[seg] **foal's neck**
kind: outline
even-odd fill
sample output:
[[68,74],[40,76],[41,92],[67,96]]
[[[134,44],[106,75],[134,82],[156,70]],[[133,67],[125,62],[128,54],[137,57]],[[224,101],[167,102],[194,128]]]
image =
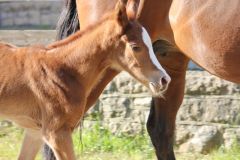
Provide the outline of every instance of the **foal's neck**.
[[[81,82],[83,86],[87,86],[91,90],[102,77],[105,70],[112,67],[112,56],[116,52],[121,52],[120,42],[116,32],[116,27],[111,21],[108,23],[102,23],[94,28],[89,30],[84,33],[78,32],[72,36],[71,36],[65,40],[59,42],[51,45],[48,47],[51,48],[48,52],[54,52],[50,54],[55,56],[54,57],[64,65],[78,72]],[[110,23],[110,26],[106,25]]]

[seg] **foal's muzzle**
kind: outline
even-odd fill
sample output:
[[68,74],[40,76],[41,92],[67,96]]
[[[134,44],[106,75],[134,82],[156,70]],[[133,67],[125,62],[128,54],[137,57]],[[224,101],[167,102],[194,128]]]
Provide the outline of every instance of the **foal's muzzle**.
[[158,97],[162,97],[165,91],[166,91],[171,80],[172,79],[168,76],[164,76],[157,82],[149,82],[149,89],[150,89],[153,96]]

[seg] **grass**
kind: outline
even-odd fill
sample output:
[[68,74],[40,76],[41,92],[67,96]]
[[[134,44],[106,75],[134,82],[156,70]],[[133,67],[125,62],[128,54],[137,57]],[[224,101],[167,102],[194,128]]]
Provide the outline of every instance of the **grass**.
[[18,151],[20,147],[20,143],[22,138],[22,134],[23,134],[22,130],[18,129],[14,127],[3,127],[5,128],[0,128],[0,159],[3,160],[9,160],[14,158],[12,157],[17,157],[18,154],[17,150]]
[[[83,133],[81,136],[82,141],[80,141],[80,134],[76,131],[73,136],[75,151],[78,157],[81,157],[82,160],[134,160],[156,160],[153,148],[150,142],[147,134],[132,136],[122,134],[120,135],[114,135],[108,130],[99,126],[100,125],[96,125],[90,129],[83,129]],[[23,132],[21,129],[11,126],[10,126],[0,128],[0,160],[14,160],[17,156],[20,149],[21,143],[23,136]],[[220,148],[207,155],[188,153],[177,153],[177,159],[180,160],[230,160],[240,160],[240,146],[236,142],[231,149]],[[41,160],[41,154],[39,153],[37,160]]]
[[[82,157],[86,157],[82,159],[86,159],[89,160],[93,159],[95,160],[97,156],[98,157],[97,159],[101,160],[105,159],[124,160],[132,159],[130,160],[153,160],[154,158],[154,152],[150,142],[147,135],[146,134],[134,136],[124,135],[125,134],[119,135],[114,135],[108,130],[99,126],[100,125],[96,125],[90,130],[86,130],[83,132],[82,139],[82,146],[79,140],[79,135],[75,134],[74,137],[75,151]],[[96,157],[92,156],[96,154]]]
[[228,149],[221,147],[218,149],[211,152],[210,154],[206,155],[199,154],[185,153],[178,156],[179,158],[179,160],[193,160],[191,159],[198,160],[240,160],[240,145],[236,143],[231,147],[233,148]]
[[235,142],[231,149],[229,149],[221,148],[216,151],[212,152],[212,154],[211,154],[213,158],[211,159],[214,160],[240,160],[240,145],[236,143],[236,140]]

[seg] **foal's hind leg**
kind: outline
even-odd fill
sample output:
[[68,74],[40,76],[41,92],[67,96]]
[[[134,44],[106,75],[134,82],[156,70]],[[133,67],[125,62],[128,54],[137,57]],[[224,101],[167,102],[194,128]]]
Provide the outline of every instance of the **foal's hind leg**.
[[19,160],[34,160],[37,154],[41,147],[43,142],[42,139],[41,135],[39,131],[29,130],[29,129],[25,131],[25,133],[23,143],[21,149],[18,159]]
[[[185,76],[188,60],[185,56],[178,52],[172,52],[164,54],[156,53],[161,63],[167,71],[170,76],[172,80],[167,91],[164,95],[165,95],[165,99],[157,98],[153,98],[153,100],[147,124],[147,129],[150,136],[155,149],[158,160],[175,160],[175,157],[173,149],[174,134],[175,126],[175,121],[177,112],[182,102],[184,92]],[[164,50],[167,51],[168,49],[165,48]]]

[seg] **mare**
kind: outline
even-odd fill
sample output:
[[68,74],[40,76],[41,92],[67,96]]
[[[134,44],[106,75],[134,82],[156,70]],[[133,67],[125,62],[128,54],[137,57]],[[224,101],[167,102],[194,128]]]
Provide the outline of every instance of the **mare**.
[[144,27],[141,26],[131,14],[127,14],[126,9],[126,3],[119,1],[116,6],[115,10],[104,16],[101,20],[63,40],[55,42],[47,46],[42,46],[18,47],[2,43],[0,45],[0,54],[1,58],[0,65],[0,116],[4,118],[12,121],[24,128],[26,132],[21,151],[18,160],[27,160],[34,159],[43,142],[47,143],[50,146],[58,160],[74,160],[75,158],[71,135],[74,129],[79,123],[85,112],[85,109],[92,100],[90,95],[94,92],[95,87],[107,69],[112,68],[116,72],[126,71],[141,83],[149,88],[153,95],[157,96],[161,96],[168,86],[171,79],[159,63],[153,51],[150,38]]
[[[137,15],[140,22],[148,31],[153,42],[155,42],[153,48],[159,49],[156,55],[160,62],[169,74],[172,80],[165,95],[165,99],[153,98],[150,112],[147,124],[147,129],[156,151],[156,154],[159,160],[175,160],[173,148],[173,144],[176,114],[182,102],[184,94],[185,76],[188,63],[190,59],[199,64],[202,68],[219,77],[236,83],[240,83],[240,65],[239,61],[240,57],[240,1],[236,0],[221,0],[221,1],[207,0],[139,0],[131,0],[128,5],[134,8],[139,5]],[[66,0],[66,4],[61,16],[59,23],[59,30],[58,34],[60,39],[74,32],[79,29],[79,18],[81,29],[96,21],[114,7],[116,0],[93,0],[89,1],[83,0]],[[115,75],[113,70],[109,70],[105,72],[106,77]],[[105,84],[108,78],[103,78],[99,85],[99,90],[101,90],[101,84]],[[166,45],[159,45],[159,42]],[[156,40],[161,39],[161,41]]]

